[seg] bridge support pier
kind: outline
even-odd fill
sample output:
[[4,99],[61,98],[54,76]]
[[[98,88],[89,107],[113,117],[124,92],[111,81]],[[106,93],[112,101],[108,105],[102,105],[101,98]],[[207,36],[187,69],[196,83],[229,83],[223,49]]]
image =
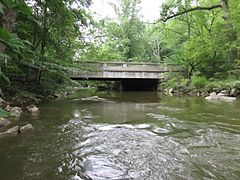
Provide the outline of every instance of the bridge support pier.
[[160,91],[162,90],[162,85],[161,87],[162,80],[160,79],[158,80],[157,81],[157,89],[155,90]]

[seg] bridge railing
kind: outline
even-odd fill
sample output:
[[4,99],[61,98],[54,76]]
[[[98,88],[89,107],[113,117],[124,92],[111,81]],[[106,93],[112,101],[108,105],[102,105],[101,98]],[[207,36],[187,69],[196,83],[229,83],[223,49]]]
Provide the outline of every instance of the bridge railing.
[[153,63],[131,62],[93,62],[87,61],[89,62],[79,62],[79,64],[75,61],[76,66],[73,70],[71,74],[72,77],[84,77],[88,78],[95,77],[120,77],[124,78],[126,77],[153,78],[162,78],[164,73],[167,72],[178,72],[179,68],[174,65],[170,64],[165,64],[161,63],[155,64],[157,63]]
[[79,62],[75,61],[74,64],[75,66],[76,64],[76,68],[80,67],[81,70],[92,72],[90,71],[137,71],[135,72],[142,71],[150,72],[169,71],[178,71],[180,70],[179,66],[174,65],[176,64],[160,63],[154,63],[134,62],[103,62],[87,61],[83,61]]

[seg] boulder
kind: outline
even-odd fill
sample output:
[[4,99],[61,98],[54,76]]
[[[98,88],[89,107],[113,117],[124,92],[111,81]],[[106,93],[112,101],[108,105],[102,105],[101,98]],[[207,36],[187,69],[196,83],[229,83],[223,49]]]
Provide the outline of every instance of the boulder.
[[11,107],[9,113],[10,111],[10,116],[17,117],[17,118],[20,117],[21,113],[22,113],[22,109],[19,107]]
[[16,117],[20,117],[21,113],[22,113],[22,109],[19,107],[14,106],[16,107],[10,107],[10,105],[7,105],[4,110],[7,110],[5,111],[10,112],[10,116]]
[[10,122],[12,121],[8,121],[10,120],[4,118],[0,118],[0,128],[7,126],[12,123]]
[[174,93],[174,89],[172,88],[171,87],[168,91],[169,95],[170,94]]
[[203,97],[207,97],[209,94],[206,92],[202,92],[201,95]]
[[7,132],[0,133],[0,138],[4,138],[4,137],[17,135],[19,132],[19,126],[15,126],[11,128],[6,131]]
[[6,132],[0,133],[0,138],[6,137],[8,136],[12,136],[20,134],[18,133],[23,133],[34,129],[32,125],[30,124],[26,124],[26,125],[19,127],[21,126],[15,126],[7,130]]
[[10,105],[8,105],[3,109],[8,112],[12,109],[11,108]]
[[217,95],[222,96],[229,96],[229,91],[227,90],[222,90],[222,91],[217,94]]
[[19,126],[15,126],[11,128],[6,131],[5,133],[12,135],[15,135],[19,133]]
[[103,98],[101,98],[97,96],[93,96],[91,97],[81,98],[81,100],[86,101],[100,102],[107,102],[107,100]]
[[32,114],[37,114],[39,112],[39,108],[38,108],[34,105],[29,105],[31,106],[27,106],[26,108],[28,111],[29,112]]
[[236,89],[238,88],[233,88],[232,90],[231,88],[230,95],[230,96],[237,97],[239,93],[240,92]]
[[214,92],[209,95],[211,96],[208,96],[204,99],[211,101],[222,101],[231,102],[236,100],[238,98],[234,97],[224,96],[220,94],[221,95],[217,94],[215,93],[217,92]]
[[225,89],[222,87],[215,87],[217,88],[213,88],[213,92],[219,93]]
[[31,130],[33,130],[34,129],[32,125],[30,124],[26,124],[28,125],[22,126],[19,128],[19,133],[25,132]]

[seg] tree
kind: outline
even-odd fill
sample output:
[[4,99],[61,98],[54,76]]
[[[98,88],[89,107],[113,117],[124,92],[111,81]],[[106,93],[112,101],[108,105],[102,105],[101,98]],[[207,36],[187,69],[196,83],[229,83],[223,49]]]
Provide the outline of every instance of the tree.
[[146,54],[146,45],[148,41],[146,25],[140,19],[140,9],[139,4],[142,2],[139,0],[121,0],[115,4],[111,4],[115,11],[117,15],[117,21],[106,19],[99,22],[95,23],[95,28],[91,28],[93,33],[89,36],[87,36],[90,41],[82,52],[82,58],[86,60],[90,60],[113,61],[137,61],[142,60],[147,57]]
[[144,53],[144,44],[145,42],[143,38],[144,36],[145,30],[145,26],[143,22],[139,19],[139,13],[140,9],[139,4],[142,2],[139,0],[122,0],[117,4],[112,4],[118,17],[119,23],[119,28],[121,28],[122,33],[121,37],[125,43],[123,46],[127,47],[127,51],[124,57],[128,60],[134,59],[140,59],[143,57]]
[[[186,75],[188,78],[188,84],[191,84],[191,78],[194,72],[199,72],[208,78],[227,78],[235,63],[235,59],[239,57],[237,49],[234,45],[238,40],[238,32],[236,24],[233,20],[236,10],[237,6],[233,6],[233,0],[229,5],[229,1],[221,1],[221,4],[214,1],[217,4],[209,4],[209,2],[204,0],[200,1],[180,0],[171,0],[173,1],[168,1],[163,5],[161,13],[162,16],[159,20],[157,25],[162,27],[160,28],[166,31],[164,32],[165,36],[164,40],[169,48],[173,50],[173,52],[169,59],[182,65],[186,68]],[[164,24],[160,23],[160,21],[166,22]],[[173,21],[167,21],[171,19]]]
[[[17,0],[2,0],[0,4],[0,24],[1,22],[0,34],[1,42],[0,47],[0,51],[2,59],[8,59],[8,63],[1,67],[4,74],[13,84],[4,88],[11,88],[15,85],[21,86],[27,83],[31,83],[31,88],[38,87],[43,77],[43,72],[46,72],[45,82],[53,81],[52,85],[60,80],[50,77],[56,74],[60,74],[63,70],[72,65],[73,58],[77,50],[79,39],[83,39],[81,31],[82,29],[90,24],[92,20],[86,10],[91,3],[91,1],[63,0],[37,0],[31,1]],[[33,87],[32,84],[35,80],[35,84]]]

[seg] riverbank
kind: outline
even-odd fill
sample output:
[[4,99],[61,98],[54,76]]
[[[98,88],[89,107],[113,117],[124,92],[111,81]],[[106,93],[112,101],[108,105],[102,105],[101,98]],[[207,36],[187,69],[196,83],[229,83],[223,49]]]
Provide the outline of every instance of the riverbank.
[[191,84],[187,86],[187,85],[186,81],[177,81],[179,82],[174,81],[170,81],[168,82],[164,82],[162,88],[159,90],[167,94],[174,95],[182,95],[197,96],[206,97],[214,94],[216,95],[229,97],[240,98],[240,81],[213,81],[208,82],[202,81],[194,82]]
[[11,136],[15,136],[21,133],[34,129],[32,125],[28,123],[22,123],[19,119],[23,111],[29,113],[33,116],[36,116],[39,112],[39,108],[34,105],[33,104],[25,107],[11,106],[10,103],[1,98],[0,99],[0,138],[8,137]]

